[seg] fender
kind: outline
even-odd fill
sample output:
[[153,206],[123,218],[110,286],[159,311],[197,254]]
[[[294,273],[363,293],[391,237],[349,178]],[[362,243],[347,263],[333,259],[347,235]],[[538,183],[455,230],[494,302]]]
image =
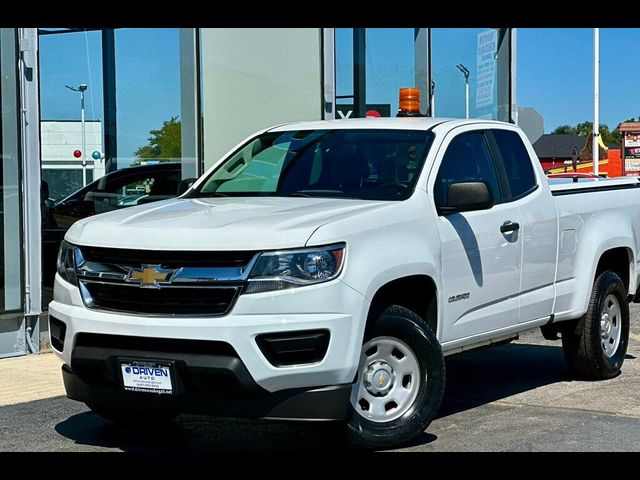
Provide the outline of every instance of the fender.
[[[430,215],[430,206],[426,192],[418,189],[413,197],[403,202],[397,202],[386,210],[371,211],[337,220],[319,227],[307,241],[308,245],[347,242],[346,262],[341,280],[371,301],[380,288],[391,281],[414,275],[427,275],[434,281],[439,297],[441,293],[440,239],[435,222]],[[442,309],[438,309],[438,331],[441,327]],[[443,298],[438,298],[438,304],[443,305]],[[349,268],[349,265],[358,265],[357,269]],[[441,338],[439,330],[436,334]]]
[[[591,215],[586,223],[578,222],[582,224],[577,236],[577,247],[572,259],[573,296],[570,302],[563,308],[561,303],[556,310],[556,321],[578,318],[587,311],[589,299],[599,260],[606,251],[616,248],[626,248],[630,256],[629,269],[629,293],[635,293],[638,284],[635,246],[637,239],[629,217],[617,210],[607,210],[597,212]],[[560,220],[561,228],[569,222]]]

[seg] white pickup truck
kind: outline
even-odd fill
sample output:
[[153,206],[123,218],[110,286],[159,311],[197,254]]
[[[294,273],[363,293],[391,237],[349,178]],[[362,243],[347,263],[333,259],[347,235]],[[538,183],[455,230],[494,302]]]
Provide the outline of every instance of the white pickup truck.
[[397,118],[324,121],[276,126],[249,137],[220,160],[181,197],[103,214],[77,222],[67,233],[59,254],[54,296],[49,308],[51,345],[63,361],[62,371],[67,394],[110,420],[127,423],[158,422],[186,413],[262,418],[342,420],[351,439],[369,447],[397,445],[424,431],[438,411],[445,387],[445,356],[472,348],[512,340],[521,332],[540,326],[548,339],[560,335],[569,366],[580,377],[602,379],[617,375],[623,363],[629,337],[629,302],[635,298],[639,283],[640,183],[631,178],[550,185],[525,135],[513,125],[491,121]]

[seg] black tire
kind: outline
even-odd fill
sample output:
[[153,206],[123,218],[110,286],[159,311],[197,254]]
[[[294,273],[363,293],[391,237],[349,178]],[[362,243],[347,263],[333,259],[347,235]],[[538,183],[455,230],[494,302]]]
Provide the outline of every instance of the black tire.
[[140,429],[161,428],[167,423],[179,415],[175,412],[155,411],[152,413],[134,408],[126,409],[100,405],[86,404],[94,413],[119,426],[131,429]]
[[[629,329],[629,311],[626,290],[622,281],[615,273],[607,271],[598,276],[594,283],[587,312],[581,319],[562,332],[562,342],[566,360],[571,370],[580,377],[598,380],[612,378],[618,374],[624,361],[628,345]],[[610,295],[614,295],[618,302],[620,313],[616,322],[620,322],[620,337],[617,348],[611,356],[606,355],[602,345],[603,340],[601,335],[600,322],[606,299]]]
[[[445,389],[445,365],[441,347],[433,331],[423,319],[413,312],[397,305],[393,305],[384,311],[366,331],[364,342],[379,337],[392,337],[405,343],[413,352],[418,362],[420,377],[417,396],[407,411],[397,419],[387,422],[374,422],[361,415],[350,404],[347,428],[347,433],[350,441],[357,446],[367,448],[382,448],[396,446],[406,443],[424,431],[438,412]],[[357,383],[361,381],[362,372],[358,371]],[[426,375],[427,381],[423,381]]]

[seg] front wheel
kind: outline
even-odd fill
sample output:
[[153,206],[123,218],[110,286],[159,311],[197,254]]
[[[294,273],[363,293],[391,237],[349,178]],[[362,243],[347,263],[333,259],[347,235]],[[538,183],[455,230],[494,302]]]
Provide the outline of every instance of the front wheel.
[[352,390],[349,418],[347,428],[351,440],[358,445],[370,448],[390,447],[407,442],[427,428],[439,409],[444,391],[445,381],[445,366],[441,348],[434,333],[426,322],[414,312],[399,306],[391,306],[383,312],[366,335],[362,349],[357,378]]
[[612,272],[605,272],[598,276],[594,283],[587,313],[573,326],[564,330],[562,334],[562,342],[566,360],[571,370],[581,377],[596,379],[606,379],[617,375],[624,361],[628,345],[629,329],[629,311],[625,286],[619,276]]

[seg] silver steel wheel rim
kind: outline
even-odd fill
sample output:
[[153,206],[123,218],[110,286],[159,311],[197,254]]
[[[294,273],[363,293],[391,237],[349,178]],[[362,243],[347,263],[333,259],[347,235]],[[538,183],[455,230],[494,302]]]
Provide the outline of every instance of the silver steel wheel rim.
[[622,314],[619,302],[615,295],[609,294],[605,298],[600,320],[601,345],[606,356],[610,358],[617,352],[620,341],[622,326]]
[[351,404],[356,413],[367,420],[378,423],[390,422],[404,415],[412,406],[417,396],[421,383],[427,380],[426,375],[421,378],[417,357],[409,346],[397,338],[384,336],[371,339],[363,345],[360,359],[357,382],[352,386]]

